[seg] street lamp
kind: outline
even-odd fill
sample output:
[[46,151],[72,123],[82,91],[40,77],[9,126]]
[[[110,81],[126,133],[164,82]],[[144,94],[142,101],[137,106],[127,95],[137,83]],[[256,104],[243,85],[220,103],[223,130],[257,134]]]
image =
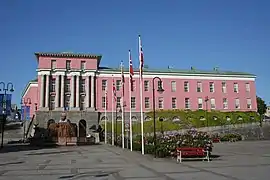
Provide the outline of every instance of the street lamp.
[[2,101],[3,113],[2,111],[3,115],[3,120],[1,124],[1,131],[2,135],[1,140],[1,148],[3,148],[4,131],[4,130],[6,119],[7,114],[6,109],[6,96],[8,91],[12,92],[10,93],[14,92],[14,88],[12,83],[7,83],[7,86],[4,82],[0,82],[0,85],[4,86],[2,88],[2,90],[0,87],[0,92],[3,91],[4,91],[4,96]]
[[209,127],[209,123],[207,111],[208,111],[208,105],[209,97],[207,96],[206,95],[205,100],[206,108],[205,115],[207,123],[207,129]]
[[155,80],[157,79],[159,80],[158,87],[157,91],[160,93],[161,93],[165,90],[162,87],[162,82],[161,78],[157,77],[154,77],[152,81],[152,85],[153,101],[153,112],[154,128],[154,154],[156,159],[156,124],[155,117],[156,119],[155,110]]
[[31,105],[31,98],[23,98],[21,101],[21,105],[24,105],[24,115],[23,130],[23,142],[25,141],[26,133],[25,135],[25,130],[26,126],[25,128],[26,118],[26,107]]

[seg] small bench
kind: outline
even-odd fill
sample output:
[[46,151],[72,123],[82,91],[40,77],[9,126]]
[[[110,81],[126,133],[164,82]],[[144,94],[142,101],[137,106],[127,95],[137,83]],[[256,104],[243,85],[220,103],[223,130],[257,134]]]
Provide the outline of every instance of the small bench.
[[177,154],[177,163],[181,163],[183,159],[198,159],[207,160],[209,163],[210,159],[210,156],[209,151],[205,151],[204,148],[196,148],[192,147],[190,148],[176,148]]
[[213,138],[212,142],[215,143],[220,143],[221,142],[220,138]]

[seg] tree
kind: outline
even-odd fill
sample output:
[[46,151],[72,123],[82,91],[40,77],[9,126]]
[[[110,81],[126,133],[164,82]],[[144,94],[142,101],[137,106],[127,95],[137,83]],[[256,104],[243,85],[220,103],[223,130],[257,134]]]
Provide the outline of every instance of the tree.
[[261,116],[265,114],[266,112],[267,107],[264,100],[261,98],[257,96],[257,111]]
[[264,100],[261,98],[257,96],[257,111],[260,115],[260,125],[262,128],[262,118],[263,116],[266,112],[267,107]]

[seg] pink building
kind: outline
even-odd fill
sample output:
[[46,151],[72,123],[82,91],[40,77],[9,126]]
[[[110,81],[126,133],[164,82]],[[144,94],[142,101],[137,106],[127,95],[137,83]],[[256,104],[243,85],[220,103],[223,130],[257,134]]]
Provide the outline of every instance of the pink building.
[[[113,77],[116,85],[117,97],[117,103],[118,108],[113,108],[115,112],[119,112],[120,108],[121,90],[121,75],[120,68],[105,68],[100,66],[101,55],[66,53],[35,53],[38,62],[37,75],[37,79],[29,82],[23,93],[23,99],[31,98],[31,115],[36,113],[36,117],[41,126],[47,126],[48,120],[58,121],[60,118],[60,112],[66,110],[69,118],[72,122],[77,123],[82,119],[88,128],[92,124],[96,124],[101,120],[105,119],[104,113],[105,107],[105,89],[108,88],[108,97],[107,118],[111,121],[112,101],[112,91]],[[222,72],[217,69],[210,71],[201,71],[193,69],[189,70],[182,70],[170,69],[158,70],[144,69],[143,98],[143,111],[147,112],[152,110],[152,79],[157,76],[161,78],[164,91],[162,94],[156,93],[156,109],[189,109],[193,110],[202,109],[226,111],[256,111],[257,107],[256,102],[255,75],[237,72]],[[134,80],[134,90],[130,99],[129,94],[129,70],[126,68],[124,73],[126,78],[125,83],[125,118],[129,120],[130,102],[133,115],[132,119],[135,121],[140,119],[140,106],[139,73],[135,71]],[[121,120],[121,113],[113,113],[117,120]],[[209,101],[205,102],[205,97],[208,97]],[[150,118],[145,116],[145,120]],[[158,82],[155,82],[156,87]]]

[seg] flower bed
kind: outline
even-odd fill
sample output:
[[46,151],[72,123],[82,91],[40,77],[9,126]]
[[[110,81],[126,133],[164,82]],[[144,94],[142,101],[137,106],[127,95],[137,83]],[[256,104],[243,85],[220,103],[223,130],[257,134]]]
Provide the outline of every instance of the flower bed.
[[[157,136],[156,141],[156,151],[157,157],[161,157],[175,156],[177,152],[175,152],[177,147],[201,147],[206,149],[210,151],[211,153],[212,149],[212,143],[210,140],[210,136],[206,133],[202,132],[198,132],[193,130],[183,134],[179,134],[179,133],[163,136],[161,135]],[[154,138],[151,136],[147,137],[145,137],[145,153],[148,154],[155,154]],[[133,140],[133,150],[137,151],[141,151],[141,136],[136,136]],[[116,145],[121,146],[122,146],[121,136],[117,137]],[[126,142],[130,143],[129,139],[125,139],[125,144]]]

